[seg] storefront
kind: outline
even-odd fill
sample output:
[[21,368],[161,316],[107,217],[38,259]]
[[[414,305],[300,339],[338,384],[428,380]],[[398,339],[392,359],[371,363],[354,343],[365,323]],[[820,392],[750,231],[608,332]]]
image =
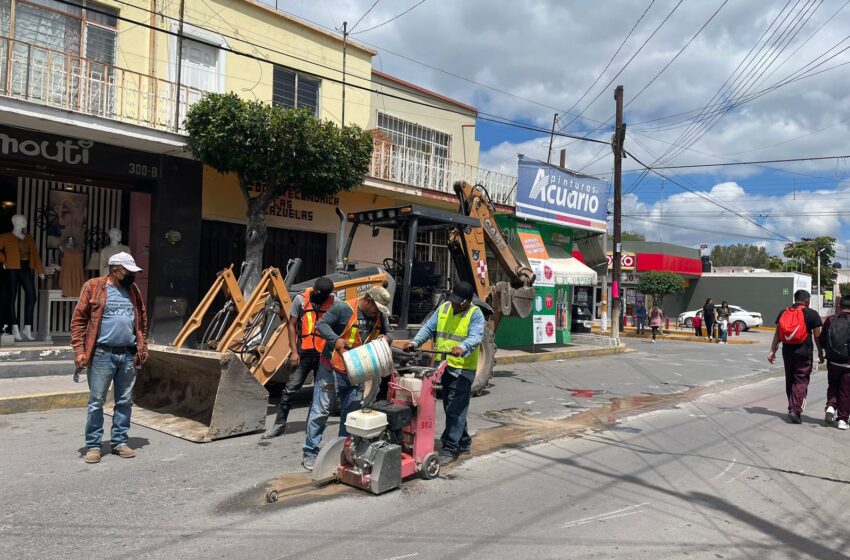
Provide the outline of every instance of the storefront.
[[[285,267],[290,258],[299,258],[303,261],[296,282],[300,282],[332,272],[336,264],[340,221],[337,210],[346,213],[397,205],[396,201],[390,198],[354,190],[323,198],[304,197],[297,193],[288,193],[275,201],[266,212],[269,239],[265,249],[263,266]],[[205,291],[214,279],[216,272],[233,263],[240,263],[245,257],[245,240],[246,204],[235,177],[223,175],[206,166],[203,171],[202,223],[201,234],[201,272],[199,278],[199,289]],[[350,260],[359,267],[381,265],[394,254],[393,231],[382,227],[372,235],[367,231],[360,229],[351,249]]]
[[[68,337],[71,315],[83,281],[101,274],[101,256],[128,249],[145,272],[138,274],[138,282],[148,302],[152,339],[167,340],[175,334],[197,301],[198,253],[201,230],[200,218],[201,166],[190,159],[126,148],[96,140],[66,137],[9,126],[0,126],[0,234],[13,231],[13,216],[23,216],[26,222],[25,232],[31,235],[38,258],[44,266],[45,279],[34,276],[37,299],[30,329],[38,340]],[[2,324],[16,323],[22,328],[29,323],[25,291],[12,288],[10,272],[5,270],[0,281]]]

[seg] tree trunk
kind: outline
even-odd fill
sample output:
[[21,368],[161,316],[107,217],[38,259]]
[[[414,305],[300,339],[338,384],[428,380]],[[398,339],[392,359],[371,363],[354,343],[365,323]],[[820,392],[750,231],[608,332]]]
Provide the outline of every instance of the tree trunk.
[[264,197],[258,197],[250,200],[248,204],[246,232],[246,262],[253,265],[249,274],[244,293],[246,297],[253,292],[259,282],[263,268],[263,253],[267,238],[267,230]]

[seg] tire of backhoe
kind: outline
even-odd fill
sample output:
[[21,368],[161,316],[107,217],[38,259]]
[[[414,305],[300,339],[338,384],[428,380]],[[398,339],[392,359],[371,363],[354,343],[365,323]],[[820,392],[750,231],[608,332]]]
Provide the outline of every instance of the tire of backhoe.
[[489,326],[485,329],[484,337],[481,343],[479,361],[476,376],[473,382],[471,391],[473,396],[479,396],[489,384],[495,367],[495,361],[496,347],[493,332]]

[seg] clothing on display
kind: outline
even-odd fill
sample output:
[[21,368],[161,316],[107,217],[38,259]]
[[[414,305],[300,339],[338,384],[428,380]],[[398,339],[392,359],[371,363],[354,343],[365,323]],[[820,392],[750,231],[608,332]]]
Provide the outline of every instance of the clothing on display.
[[21,239],[11,232],[0,235],[0,264],[3,264],[7,270],[21,269],[21,262],[27,262],[29,269],[34,271],[39,274],[44,274],[44,268],[37,249],[37,245],[31,235],[25,233]]
[[60,288],[64,297],[74,297],[79,296],[82,286],[85,281],[85,277],[83,267],[83,250],[78,248],[64,247],[62,250],[60,280]]
[[20,268],[7,270],[8,291],[5,295],[7,303],[11,305],[11,309],[8,313],[11,325],[19,325],[17,298],[19,292],[22,288],[24,295],[24,325],[33,325],[34,313],[37,297],[33,274],[28,261],[21,261]]

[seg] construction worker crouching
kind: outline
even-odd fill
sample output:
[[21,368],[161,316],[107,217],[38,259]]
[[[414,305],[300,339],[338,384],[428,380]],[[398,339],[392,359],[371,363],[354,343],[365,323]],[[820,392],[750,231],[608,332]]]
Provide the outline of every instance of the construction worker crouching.
[[339,436],[344,437],[348,435],[345,425],[346,416],[358,407],[363,397],[363,385],[353,385],[349,382],[342,354],[384,336],[388,343],[392,341],[387,335],[390,295],[386,288],[372,286],[360,299],[350,302],[336,302],[324,315],[317,325],[317,332],[326,342],[322,353],[314,387],[313,400],[307,422],[307,432],[303,450],[304,454],[302,464],[308,470],[312,471],[329,415],[332,391],[336,393],[340,408]]
[[305,290],[294,298],[290,307],[290,318],[287,327],[290,349],[289,364],[292,369],[281,395],[274,424],[262,435],[260,439],[272,439],[285,433],[287,419],[295,396],[301,389],[308,375],[312,372],[316,377],[320,364],[320,356],[326,341],[319,336],[316,329],[319,322],[324,315],[335,303],[334,284],[329,278],[321,277],[316,280],[313,287]]
[[441,438],[442,447],[439,456],[440,465],[446,465],[456,460],[459,453],[470,453],[472,440],[467,428],[467,414],[471,397],[472,384],[475,378],[480,351],[479,347],[483,339],[486,323],[483,312],[472,303],[475,288],[467,282],[460,282],[454,286],[447,302],[441,305],[420,330],[412,341],[405,346],[405,350],[412,351],[431,338],[435,338],[435,350],[441,353],[435,358],[440,362],[443,358],[448,362],[446,372],[442,379],[442,396],[446,418],[446,426]]

